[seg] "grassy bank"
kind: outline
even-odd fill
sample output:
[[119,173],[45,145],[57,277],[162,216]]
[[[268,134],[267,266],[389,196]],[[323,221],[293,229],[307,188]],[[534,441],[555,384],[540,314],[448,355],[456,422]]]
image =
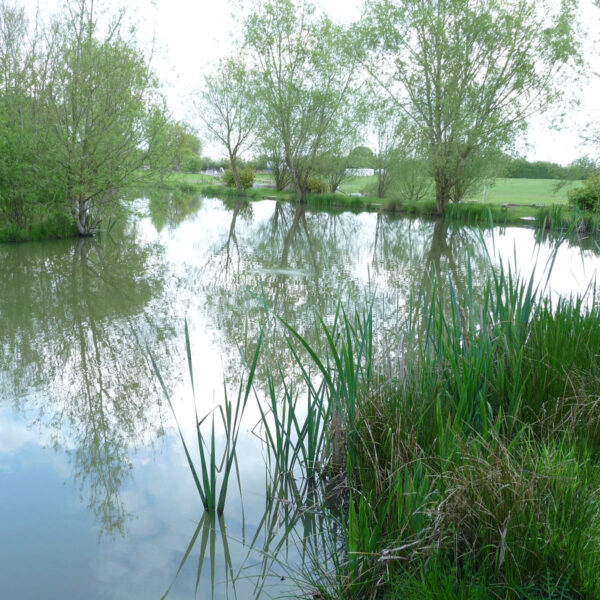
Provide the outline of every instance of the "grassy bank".
[[344,550],[333,571],[309,573],[310,580],[322,598],[450,599],[600,599],[600,463],[597,452],[600,441],[600,361],[595,350],[600,342],[600,309],[586,307],[580,299],[564,300],[553,306],[542,299],[531,281],[521,282],[505,271],[489,279],[479,300],[471,287],[421,299],[413,305],[401,355],[385,367],[391,349],[379,347],[370,316],[342,320],[336,327],[322,329],[330,347],[326,354],[297,339],[326,382],[325,405],[332,407],[326,431],[330,473],[343,473],[338,494],[345,501],[340,515]]
[[[330,325],[319,319],[320,343],[315,347],[284,323],[297,367],[303,375],[306,391],[299,396],[283,371],[268,377],[265,396],[257,398],[262,422],[252,430],[260,432],[265,448],[265,469],[275,498],[286,498],[284,531],[293,531],[286,519],[319,518],[317,532],[306,526],[300,544],[309,548],[313,534],[322,544],[298,579],[309,596],[326,600],[357,599],[414,600],[600,600],[600,370],[600,308],[595,298],[569,298],[550,303],[532,280],[520,281],[510,269],[498,268],[476,292],[470,274],[458,289],[451,284],[442,290],[433,280],[428,291],[411,299],[404,327],[393,336],[384,335],[371,305],[353,315],[340,309]],[[233,465],[239,418],[247,404],[259,355],[259,339],[245,385],[240,385],[237,403],[227,400],[220,415],[227,435],[226,462]],[[189,463],[204,506],[214,511],[205,496],[216,489],[214,471],[220,460],[213,442],[200,452],[201,468]],[[201,433],[198,421],[198,440],[214,440],[214,431]]]
[[[587,232],[598,232],[600,220],[593,215],[580,213],[567,206],[567,191],[576,184],[570,184],[556,191],[556,180],[499,179],[480,196],[450,207],[448,218],[459,223],[485,225],[491,222],[501,225],[516,224],[534,224],[537,228],[556,229],[576,229]],[[380,210],[394,214],[412,216],[435,217],[435,206],[431,200],[412,203],[378,198],[366,195],[356,196],[351,194],[361,193],[373,187],[376,177],[354,177],[344,181],[339,193],[311,195],[307,200],[307,207],[315,209],[362,211],[367,210]],[[57,216],[50,218],[37,218],[30,224],[24,227],[0,226],[0,242],[37,240],[70,237],[77,235],[68,218]],[[206,196],[233,197],[238,195],[234,189],[225,187],[218,177],[202,174],[172,173],[149,183],[155,188],[201,194]],[[278,191],[268,188],[254,188],[243,191],[242,196],[251,200],[274,199],[295,202],[296,195],[289,191]],[[271,174],[259,173],[256,182],[267,184],[272,182]]]
[[[546,198],[546,202],[538,204],[526,204],[516,201],[509,204],[494,204],[489,201],[484,203],[471,201],[458,204],[451,204],[445,218],[458,224],[486,226],[497,225],[517,225],[534,227],[538,229],[555,231],[570,230],[582,233],[598,233],[600,229],[600,217],[592,213],[583,212],[566,205],[562,198],[560,203],[552,204],[550,200],[553,196],[543,196],[549,180],[530,180],[536,185],[523,187],[536,189],[539,195]],[[435,203],[430,200],[412,202],[393,201],[366,196],[353,196],[340,193],[310,194],[306,201],[307,208],[314,209],[364,211],[381,211],[391,214],[432,218],[436,216]],[[253,188],[242,191],[241,197],[253,200],[271,199],[296,202],[295,192],[285,191],[278,191],[266,188]],[[233,188],[226,187],[220,183],[200,184],[194,189],[206,196],[225,197],[235,197],[239,195]],[[512,182],[522,180],[504,180],[511,183],[507,189],[513,189]],[[528,196],[521,196],[519,200],[532,199]]]

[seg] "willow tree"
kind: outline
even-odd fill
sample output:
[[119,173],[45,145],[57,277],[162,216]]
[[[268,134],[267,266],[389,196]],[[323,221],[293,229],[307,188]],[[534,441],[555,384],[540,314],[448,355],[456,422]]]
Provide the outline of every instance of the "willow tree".
[[100,28],[93,0],[70,0],[55,28],[59,49],[53,63],[51,93],[48,100],[53,112],[54,135],[53,144],[58,167],[56,171],[65,200],[80,236],[92,236],[107,205],[118,202],[118,191],[149,175],[149,165],[158,168],[162,161],[167,121],[163,100],[158,91],[158,84],[147,59],[131,40],[131,30],[125,26],[122,13],[117,14],[105,27]]
[[335,150],[339,143],[339,127],[341,116],[350,110],[355,74],[354,64],[348,53],[346,32],[325,17],[318,15],[313,5],[303,0],[271,0],[259,5],[245,23],[245,49],[256,77],[257,101],[264,118],[270,125],[269,135],[279,140],[297,197],[302,202],[306,197],[308,181],[317,170],[320,157]]
[[439,213],[444,215],[451,200],[459,200],[465,187],[465,176],[472,182],[478,165],[484,163],[486,158],[511,147],[515,139],[525,129],[529,116],[545,109],[560,97],[559,78],[573,64],[579,54],[575,34],[575,14],[577,0],[473,0],[368,0],[362,23],[360,43],[356,45],[365,67],[395,105],[397,111],[407,117],[425,143],[429,171],[435,183],[436,206]]
[[43,221],[55,216],[59,208],[56,203],[57,196],[53,174],[54,170],[54,159],[50,141],[52,136],[52,121],[48,118],[46,100],[48,89],[48,56],[52,55],[53,45],[51,35],[45,35],[38,20],[32,23],[28,20],[24,9],[13,3],[0,0],[0,225],[26,230],[34,220]]

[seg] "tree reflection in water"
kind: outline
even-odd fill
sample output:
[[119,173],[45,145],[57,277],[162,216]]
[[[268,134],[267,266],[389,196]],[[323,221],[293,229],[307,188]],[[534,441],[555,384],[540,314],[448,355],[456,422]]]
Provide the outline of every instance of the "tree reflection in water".
[[119,493],[129,476],[132,451],[143,443],[151,442],[163,433],[163,416],[158,393],[146,356],[146,344],[150,342],[162,351],[161,362],[167,359],[168,346],[164,341],[174,333],[156,305],[162,292],[161,249],[153,245],[139,246],[132,231],[121,231],[119,244],[106,238],[100,241],[87,240],[30,244],[0,249],[0,277],[11,292],[0,294],[0,321],[4,324],[0,346],[0,374],[5,401],[10,399],[20,411],[37,414],[37,421],[48,443],[68,451],[72,459],[74,476],[104,532],[123,532],[127,513]]

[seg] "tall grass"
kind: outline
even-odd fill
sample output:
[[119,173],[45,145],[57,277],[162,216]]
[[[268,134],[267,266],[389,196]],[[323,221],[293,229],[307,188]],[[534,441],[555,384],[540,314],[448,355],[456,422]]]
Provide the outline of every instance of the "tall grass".
[[592,235],[597,235],[600,230],[600,218],[593,213],[579,210],[575,208],[567,209],[566,207],[558,205],[550,206],[539,208],[535,216],[535,225],[537,229],[552,231],[572,231],[581,234]]
[[481,204],[477,203],[451,203],[448,208],[444,218],[448,221],[471,225],[489,225],[490,227],[494,225],[505,225],[510,222],[509,213],[507,207]]
[[[288,324],[289,346],[305,383],[300,393],[288,382],[283,370],[268,379],[266,398],[258,398],[271,498],[282,497],[301,507],[311,502],[312,509],[339,526],[322,545],[311,569],[305,573],[307,585],[318,598],[425,598],[550,600],[600,599],[600,307],[592,287],[586,296],[549,301],[534,272],[527,280],[503,265],[493,271],[481,289],[474,286],[469,268],[461,293],[451,282],[444,290],[434,281],[420,297],[413,297],[400,351],[393,354],[379,343],[377,318],[372,304],[351,314],[339,308],[331,325],[318,320],[323,344],[318,349]],[[182,438],[189,466],[206,509],[222,513],[227,478],[217,494],[214,424],[206,448],[198,424],[200,468],[196,467]],[[226,403],[220,414],[229,441],[221,463],[227,475],[234,465],[237,434],[258,360],[260,339],[245,388],[241,385],[236,403]],[[186,329],[189,370],[193,381],[189,337]],[[267,512],[261,527],[269,529],[273,514]],[[289,482],[304,481],[300,490]],[[307,489],[316,492],[307,501]]]
[[[330,413],[342,422],[329,424],[330,443],[343,448],[344,493],[348,500],[344,521],[345,556],[331,585],[317,586],[322,597],[367,598],[403,596],[409,584],[418,589],[419,572],[426,586],[435,580],[456,591],[480,589],[482,595],[459,595],[455,597],[548,598],[600,598],[600,473],[595,451],[599,443],[600,349],[600,311],[594,297],[563,299],[554,304],[542,297],[533,277],[524,281],[502,266],[489,280],[478,297],[469,278],[466,291],[460,297],[452,284],[444,294],[434,284],[432,297],[415,300],[403,356],[397,361],[395,378],[378,376],[378,350],[363,351],[373,345],[373,328],[354,325],[369,321],[369,316],[351,320],[345,316],[331,329],[320,323],[329,349],[324,357],[294,333],[326,384],[325,402],[335,408]],[[541,590],[555,590],[546,597]]]
[[[200,463],[198,468],[192,457],[181,428],[170,396],[152,353],[149,352],[154,371],[173,414],[195,485],[205,510],[211,513],[223,514],[230,476],[233,468],[237,468],[236,457],[236,447],[243,415],[251,392],[263,335],[259,338],[246,382],[240,381],[237,397],[234,403],[229,399],[227,388],[224,387],[225,397],[224,406],[218,406],[216,410],[220,416],[226,439],[225,448],[219,460],[217,456],[215,426],[215,410],[211,411],[201,419],[198,418],[195,394],[194,375],[188,325],[186,321],[185,326],[186,351],[194,404],[197,444]],[[211,419],[210,437],[202,429],[203,424],[210,415]],[[218,482],[218,472],[222,474]]]

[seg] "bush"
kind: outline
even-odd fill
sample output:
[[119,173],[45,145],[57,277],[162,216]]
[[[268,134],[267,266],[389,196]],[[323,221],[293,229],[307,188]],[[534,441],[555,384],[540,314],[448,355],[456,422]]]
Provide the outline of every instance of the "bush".
[[[242,188],[244,189],[248,189],[253,187],[255,176],[255,170],[251,167],[244,168],[238,169],[238,174]],[[223,180],[228,187],[235,187],[235,182],[232,170],[228,168],[224,173],[222,177]]]
[[198,155],[190,152],[185,155],[182,160],[181,167],[183,172],[188,173],[198,173],[202,170],[203,164],[202,158]]
[[582,186],[568,192],[568,199],[570,204],[582,210],[586,210],[596,212],[600,212],[600,175],[592,175],[584,182]]
[[324,181],[317,177],[311,177],[307,183],[307,192],[313,194],[324,194],[328,192],[328,185]]

